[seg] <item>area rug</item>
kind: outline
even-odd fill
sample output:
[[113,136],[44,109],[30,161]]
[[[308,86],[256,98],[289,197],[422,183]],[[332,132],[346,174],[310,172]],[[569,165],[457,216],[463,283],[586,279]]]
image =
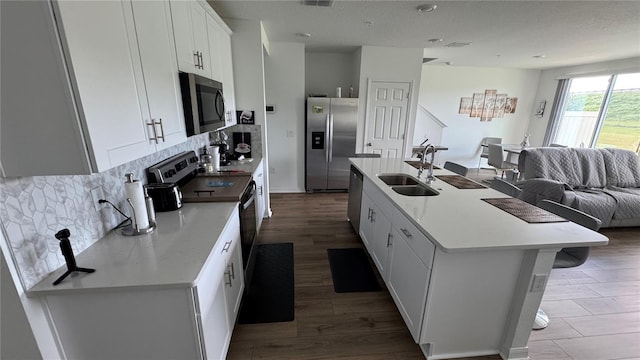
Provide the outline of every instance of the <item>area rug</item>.
[[381,289],[364,249],[360,248],[349,248],[347,249],[327,249],[328,257],[330,265],[335,292],[339,293],[350,292],[380,291]]
[[273,244],[263,244],[257,245],[257,252],[251,285],[245,293],[243,298],[238,323],[243,324],[250,324],[293,321],[294,317],[294,281],[293,258],[293,243],[277,243]]

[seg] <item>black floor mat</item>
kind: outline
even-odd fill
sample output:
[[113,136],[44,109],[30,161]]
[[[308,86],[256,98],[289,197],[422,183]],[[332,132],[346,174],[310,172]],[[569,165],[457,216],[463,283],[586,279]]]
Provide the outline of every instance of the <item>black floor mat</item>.
[[335,292],[339,293],[346,292],[355,292],[378,291],[381,289],[364,249],[360,248],[351,248],[347,249],[327,249]]
[[293,259],[293,243],[277,243],[275,244],[263,244],[257,245],[257,252],[253,274],[250,287],[244,296],[238,322],[242,324],[249,324],[292,321],[294,317],[294,282]]

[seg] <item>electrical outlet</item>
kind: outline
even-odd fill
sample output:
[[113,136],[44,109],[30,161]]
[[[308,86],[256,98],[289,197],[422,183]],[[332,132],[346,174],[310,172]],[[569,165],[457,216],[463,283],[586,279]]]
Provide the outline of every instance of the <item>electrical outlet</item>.
[[107,204],[101,204],[97,201],[104,198],[104,193],[102,188],[98,186],[91,189],[91,196],[94,206],[95,210],[98,212],[102,211],[100,210]]
[[530,292],[540,292],[544,291],[547,282],[548,276],[544,274],[534,274],[531,287]]

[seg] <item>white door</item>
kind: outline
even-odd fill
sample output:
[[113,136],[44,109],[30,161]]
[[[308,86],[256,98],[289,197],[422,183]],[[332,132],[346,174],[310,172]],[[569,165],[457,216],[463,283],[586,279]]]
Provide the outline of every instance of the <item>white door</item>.
[[367,114],[365,126],[365,130],[364,153],[377,153],[386,158],[391,158],[402,157],[404,147],[410,91],[410,83],[406,82],[384,82],[372,81],[368,92],[367,107]]

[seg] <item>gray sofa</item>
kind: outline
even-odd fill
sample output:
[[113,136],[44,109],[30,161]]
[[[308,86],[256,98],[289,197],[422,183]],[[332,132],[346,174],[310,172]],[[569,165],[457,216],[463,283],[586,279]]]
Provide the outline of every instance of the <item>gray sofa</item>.
[[523,189],[520,199],[535,205],[542,199],[549,199],[577,209],[600,219],[603,227],[619,227],[640,226],[640,161],[638,155],[632,151],[617,149],[555,148],[542,148],[525,149],[520,154],[518,167],[524,179],[517,184]]

